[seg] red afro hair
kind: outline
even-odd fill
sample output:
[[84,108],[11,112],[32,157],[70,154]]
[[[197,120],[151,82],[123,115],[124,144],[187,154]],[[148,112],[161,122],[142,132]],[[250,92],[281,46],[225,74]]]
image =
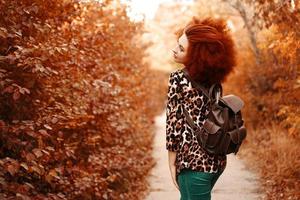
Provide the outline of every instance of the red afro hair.
[[214,19],[209,17],[202,20],[200,20],[195,17],[193,17],[191,21],[183,28],[180,29],[175,32],[178,38],[184,33],[186,34],[189,43],[189,47],[187,51],[187,62],[184,64],[187,69],[194,80],[208,87],[214,83],[218,82],[221,83],[225,81],[227,76],[233,69],[236,64],[236,53],[233,40],[230,34],[229,28],[227,27],[226,22],[222,19]]

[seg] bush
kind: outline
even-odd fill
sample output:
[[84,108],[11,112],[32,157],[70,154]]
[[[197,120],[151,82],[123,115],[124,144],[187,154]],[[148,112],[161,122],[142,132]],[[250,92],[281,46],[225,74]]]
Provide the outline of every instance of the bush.
[[153,118],[163,106],[155,101],[160,95],[153,92],[156,88],[152,75],[155,75],[142,60],[146,46],[140,43],[138,38],[142,31],[142,23],[134,23],[130,21],[123,5],[118,6],[115,1],[90,2],[80,3],[74,0],[64,1],[57,0],[35,1],[26,0],[10,1],[0,0],[0,93],[0,185],[1,199],[13,199],[18,198],[31,199],[140,199],[140,194],[148,188],[145,179],[154,162],[150,153],[153,136]]

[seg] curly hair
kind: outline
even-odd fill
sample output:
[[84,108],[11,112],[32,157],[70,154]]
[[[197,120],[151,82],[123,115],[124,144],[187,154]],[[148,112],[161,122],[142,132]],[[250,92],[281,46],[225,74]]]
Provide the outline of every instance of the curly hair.
[[186,35],[189,43],[189,47],[187,51],[187,62],[184,64],[193,79],[198,82],[205,86],[209,86],[214,83],[218,82],[221,83],[225,81],[227,76],[233,69],[236,64],[236,52],[233,40],[229,32],[226,22],[222,19],[213,19],[209,17],[202,20],[201,21],[194,16],[190,22],[184,28],[178,29],[175,33],[178,39],[184,32]]

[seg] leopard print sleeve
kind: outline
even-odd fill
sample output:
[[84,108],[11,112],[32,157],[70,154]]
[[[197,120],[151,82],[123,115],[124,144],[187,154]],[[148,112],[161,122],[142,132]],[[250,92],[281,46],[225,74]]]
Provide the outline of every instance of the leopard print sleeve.
[[166,115],[166,149],[170,151],[179,151],[180,145],[181,140],[182,142],[181,129],[181,120],[178,120],[178,114],[182,113],[181,112],[180,105],[181,101],[180,88],[176,79],[177,78],[178,78],[175,72],[171,72],[170,77],[169,75],[168,90],[167,96]]

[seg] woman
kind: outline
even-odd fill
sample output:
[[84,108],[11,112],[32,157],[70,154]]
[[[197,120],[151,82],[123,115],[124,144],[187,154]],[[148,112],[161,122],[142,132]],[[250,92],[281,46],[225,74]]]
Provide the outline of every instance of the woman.
[[[178,69],[170,74],[168,88],[168,99],[166,109],[166,149],[168,150],[169,162],[169,167],[174,184],[179,189],[181,196],[181,200],[207,200],[211,199],[211,191],[214,185],[226,167],[227,157],[214,155],[207,152],[200,146],[192,130],[189,126],[183,114],[182,106],[184,106],[197,125],[201,128],[208,113],[208,108],[206,105],[208,99],[201,91],[197,90],[185,76],[182,69]],[[177,44],[173,50],[174,61],[184,65],[193,80],[205,87],[209,88],[215,82],[224,82],[227,76],[233,69],[236,64],[234,43],[224,20],[218,19],[207,18],[201,21],[195,17],[186,26],[186,27],[177,31]]]

